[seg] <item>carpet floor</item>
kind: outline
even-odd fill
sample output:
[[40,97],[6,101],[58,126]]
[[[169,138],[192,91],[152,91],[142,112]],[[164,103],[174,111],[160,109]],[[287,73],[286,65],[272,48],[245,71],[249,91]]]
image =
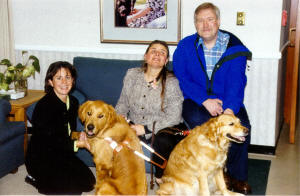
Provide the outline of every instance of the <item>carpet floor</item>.
[[[24,182],[25,177],[27,173],[24,165],[19,167],[19,171],[15,174],[9,174],[1,178],[0,179],[0,195],[40,195],[36,189],[30,185]],[[268,178],[268,175],[271,161],[265,160],[249,159],[249,169],[248,171],[249,175],[248,179],[250,184],[252,188],[252,195],[265,195]],[[148,195],[155,195],[155,192],[159,186],[155,185],[154,189],[152,191],[148,186]],[[90,191],[92,192],[83,193],[83,195],[94,195],[94,191]],[[151,175],[147,174],[147,180],[149,185],[150,180],[150,176]],[[91,168],[91,169],[95,175],[95,168]]]

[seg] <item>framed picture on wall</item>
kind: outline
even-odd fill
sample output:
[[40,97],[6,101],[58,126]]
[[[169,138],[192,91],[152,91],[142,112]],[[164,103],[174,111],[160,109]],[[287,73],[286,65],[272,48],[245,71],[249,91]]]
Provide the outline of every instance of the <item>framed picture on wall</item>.
[[100,38],[103,43],[135,43],[147,44],[156,39],[163,40],[172,45],[176,45],[181,38],[181,4],[180,0],[100,0]]

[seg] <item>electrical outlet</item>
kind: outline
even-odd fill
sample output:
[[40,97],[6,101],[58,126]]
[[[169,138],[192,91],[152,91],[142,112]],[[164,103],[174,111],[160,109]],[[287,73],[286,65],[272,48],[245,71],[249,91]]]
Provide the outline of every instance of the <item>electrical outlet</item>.
[[245,25],[245,12],[237,12],[237,25]]

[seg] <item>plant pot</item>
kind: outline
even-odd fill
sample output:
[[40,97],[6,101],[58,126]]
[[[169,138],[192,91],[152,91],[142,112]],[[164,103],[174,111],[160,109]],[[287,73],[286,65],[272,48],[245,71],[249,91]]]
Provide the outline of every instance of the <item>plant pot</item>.
[[14,83],[14,87],[16,92],[24,92],[25,94],[26,95],[27,95],[27,91],[28,87],[27,79],[18,79],[20,80],[16,80]]

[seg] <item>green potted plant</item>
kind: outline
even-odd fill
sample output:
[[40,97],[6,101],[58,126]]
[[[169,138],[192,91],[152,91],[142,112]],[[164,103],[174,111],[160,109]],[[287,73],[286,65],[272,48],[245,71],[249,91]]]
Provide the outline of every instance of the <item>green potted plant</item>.
[[14,65],[13,66],[9,59],[5,59],[1,60],[0,65],[4,65],[8,67],[7,68],[4,72],[5,73],[0,73],[0,90],[8,91],[11,83],[14,83],[14,90],[17,92],[25,92],[26,94],[27,88],[27,78],[31,76],[35,77],[35,72],[40,72],[40,66],[39,61],[37,57],[33,55],[29,56],[27,60],[24,61],[24,56],[26,56],[27,52],[22,52],[22,56],[23,62],[18,64]]

